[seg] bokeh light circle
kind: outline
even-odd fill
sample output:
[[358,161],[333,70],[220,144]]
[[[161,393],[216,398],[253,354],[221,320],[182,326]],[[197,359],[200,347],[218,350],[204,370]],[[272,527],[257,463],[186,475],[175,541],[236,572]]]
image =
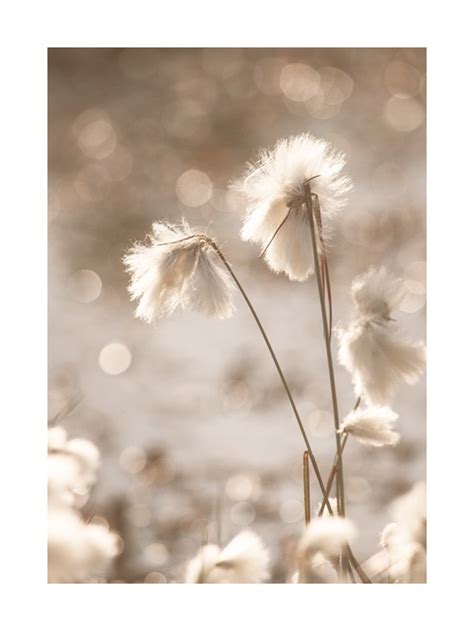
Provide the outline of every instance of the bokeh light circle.
[[71,297],[76,301],[85,304],[90,303],[97,299],[100,295],[102,290],[102,282],[98,274],[91,270],[83,269],[75,272],[69,277],[69,289]]
[[299,102],[307,101],[317,93],[320,81],[320,77],[319,73],[307,64],[299,63],[291,63],[283,67],[280,76],[280,87],[282,92],[288,99]]
[[247,527],[254,521],[255,517],[255,510],[253,506],[248,502],[242,501],[234,505],[231,510],[231,521],[236,525],[240,527]]
[[180,202],[189,207],[198,207],[208,202],[211,197],[213,188],[211,180],[204,172],[194,169],[190,169],[180,175],[176,183],[176,193]]
[[390,127],[397,131],[404,132],[410,132],[415,130],[423,123],[425,116],[424,108],[415,98],[403,98],[396,96],[392,96],[387,102],[385,106],[384,115],[386,121]]
[[125,344],[114,342],[103,347],[99,355],[99,365],[106,374],[113,375],[118,375],[126,371],[130,367],[132,356],[130,350]]
[[303,518],[304,514],[304,508],[302,502],[298,500],[288,500],[281,503],[279,512],[281,519],[286,523],[295,523],[299,521]]

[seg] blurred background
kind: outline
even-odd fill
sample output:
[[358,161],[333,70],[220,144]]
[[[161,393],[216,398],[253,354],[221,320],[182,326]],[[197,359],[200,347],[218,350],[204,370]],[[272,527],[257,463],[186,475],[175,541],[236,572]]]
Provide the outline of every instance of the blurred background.
[[[293,548],[303,525],[302,468],[303,443],[271,359],[243,301],[237,296],[237,314],[229,320],[215,321],[194,313],[177,314],[153,327],[134,319],[121,258],[133,241],[145,238],[153,220],[181,220],[206,228],[218,240],[253,301],[282,363],[325,478],[330,471],[335,445],[320,315],[313,282],[296,283],[271,273],[258,256],[258,249],[238,239],[246,202],[227,187],[261,147],[272,146],[277,139],[305,131],[328,140],[347,154],[347,171],[355,182],[349,203],[339,221],[330,260],[336,322],[346,323],[350,315],[349,289],[352,278],[371,264],[384,263],[404,278],[408,292],[397,318],[410,336],[425,339],[425,115],[426,49],[49,49],[49,420],[66,428],[70,435],[92,439],[101,450],[103,462],[97,486],[83,513],[99,516],[121,535],[124,545],[110,578],[115,582],[181,582],[184,564],[207,538],[219,530],[224,543],[245,526],[256,530],[273,551],[273,582],[285,582]],[[371,451],[351,441],[344,454],[348,510],[360,532],[353,550],[361,561],[377,551],[379,533],[388,521],[388,502],[425,476],[425,380],[412,387],[400,387],[393,407],[400,415],[401,442],[397,447]],[[348,412],[354,400],[349,374],[338,365],[336,375],[341,411]],[[318,486],[312,483],[313,507],[320,501]]]

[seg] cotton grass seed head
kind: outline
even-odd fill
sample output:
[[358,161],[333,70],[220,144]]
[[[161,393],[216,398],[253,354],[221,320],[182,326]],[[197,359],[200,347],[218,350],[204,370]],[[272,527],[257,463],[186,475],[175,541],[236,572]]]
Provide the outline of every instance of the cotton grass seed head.
[[354,304],[359,314],[363,316],[381,317],[389,320],[393,311],[398,308],[406,292],[404,288],[402,279],[396,277],[388,271],[384,266],[378,268],[370,267],[368,271],[355,278],[351,287],[351,293]]
[[339,556],[346,546],[349,545],[356,535],[356,530],[352,522],[348,519],[343,517],[323,515],[323,516],[313,519],[306,528],[302,536],[298,545],[298,556],[310,556],[319,552],[328,557],[334,557]]
[[388,407],[375,406],[364,409],[358,409],[350,412],[344,419],[338,432],[353,435],[360,443],[373,447],[393,446],[399,443],[400,435],[393,431],[392,427],[399,416]]
[[315,138],[308,133],[279,141],[272,149],[261,151],[257,163],[249,165],[245,174],[232,186],[247,196],[249,206],[241,232],[242,240],[260,244],[265,250],[265,260],[271,269],[277,273],[284,272],[292,280],[304,281],[313,271],[313,258],[309,218],[304,201],[304,185],[308,182],[312,193],[318,196],[323,226],[324,239],[319,241],[320,248],[326,247],[330,239],[332,218],[345,206],[345,196],[351,187],[350,179],[341,173],[345,163],[344,155],[334,150],[328,142]]
[[114,557],[119,553],[119,539],[117,535],[109,531],[105,526],[85,523],[76,511],[67,509],[50,508],[48,516],[48,583],[80,583],[93,581],[104,578]]
[[48,496],[50,505],[66,507],[75,505],[86,501],[91,488],[95,482],[100,462],[100,453],[96,446],[88,440],[79,438],[68,440],[66,431],[58,426],[48,429],[48,458],[47,462],[48,474]]
[[296,557],[298,567],[297,582],[304,583],[321,583],[336,582],[337,578],[334,572],[338,565],[339,556],[344,552],[357,533],[351,521],[346,518],[335,516],[330,516],[326,513],[312,520],[306,528],[298,543]]
[[222,549],[215,545],[208,545],[201,548],[196,557],[189,562],[186,571],[185,583],[261,583],[269,578],[269,553],[258,536],[250,530],[244,530],[232,539],[228,545]]
[[355,314],[347,328],[335,327],[339,343],[338,359],[340,363],[351,373],[356,395],[364,398],[371,405],[385,405],[391,402],[398,383],[415,384],[425,368],[425,346],[421,341],[413,342],[408,340],[400,333],[397,322],[391,316],[392,312],[398,305],[403,295],[400,281],[387,272],[384,268],[377,269],[371,268],[367,273],[356,278],[352,285],[352,295],[355,306]]
[[153,233],[149,235],[147,244],[135,244],[124,258],[125,266],[131,277],[129,292],[132,300],[139,301],[134,315],[149,323],[169,315],[179,308],[197,311],[216,317],[220,319],[230,317],[234,311],[232,296],[234,288],[231,278],[227,271],[220,266],[217,254],[209,237],[202,233],[194,232],[184,220],[180,226],[156,222],[153,226]]
[[104,525],[86,523],[77,509],[78,505],[86,501],[92,486],[95,481],[100,459],[100,453],[96,446],[88,440],[77,438],[68,441],[67,432],[62,427],[53,427],[48,432],[48,581],[55,583],[72,583],[96,581],[105,577],[113,559],[119,553],[120,539]]

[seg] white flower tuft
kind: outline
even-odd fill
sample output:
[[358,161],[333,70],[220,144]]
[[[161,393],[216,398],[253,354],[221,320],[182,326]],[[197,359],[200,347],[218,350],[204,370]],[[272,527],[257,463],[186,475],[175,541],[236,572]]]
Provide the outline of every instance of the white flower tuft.
[[263,249],[271,242],[265,253],[265,259],[272,271],[286,273],[291,280],[303,281],[313,273],[313,258],[309,220],[304,202],[304,182],[309,181],[312,192],[318,196],[323,226],[324,242],[319,243],[320,248],[327,246],[331,233],[331,219],[345,206],[345,195],[351,188],[350,178],[340,175],[345,163],[344,155],[335,151],[328,142],[316,139],[308,133],[280,141],[270,150],[262,151],[256,164],[251,164],[242,178],[234,184],[234,188],[244,193],[249,201],[249,206],[241,233],[243,240],[261,244]]
[[426,547],[426,484],[421,481],[413,486],[410,491],[396,499],[391,503],[390,512],[393,519],[407,532],[407,536],[412,540]]
[[381,545],[387,553],[389,560],[389,569],[388,573],[391,581],[399,583],[426,583],[426,488],[424,482],[419,482],[406,494],[392,502],[390,512],[395,521],[387,525],[381,534]]
[[149,236],[150,244],[135,244],[124,258],[125,267],[131,276],[129,291],[132,300],[139,300],[135,315],[149,323],[171,314],[179,307],[185,309],[196,310],[218,318],[229,318],[234,312],[232,297],[234,289],[232,281],[228,273],[219,266],[216,252],[210,245],[209,239],[201,233],[194,233],[184,220],[181,226],[158,223],[153,224],[153,234]]
[[356,532],[354,525],[349,519],[336,516],[322,516],[312,520],[306,528],[304,533],[299,543],[299,550],[309,554],[313,553],[320,552],[330,557],[339,555],[344,548],[354,539]]
[[102,525],[84,523],[77,507],[87,500],[91,487],[95,481],[100,458],[99,451],[92,442],[82,439],[68,440],[65,430],[59,426],[48,430],[48,581],[52,583],[70,583],[95,581],[104,578],[112,560],[119,553],[119,537]]
[[293,575],[290,580],[291,583],[338,583],[338,573],[333,561],[329,560],[323,554],[319,552],[310,557],[302,557],[299,561],[299,569]]
[[335,516],[330,516],[325,514],[312,520],[306,528],[297,546],[298,582],[334,582],[334,573],[332,568],[328,569],[330,565],[336,568],[338,559],[356,535],[356,530],[352,522],[346,518]]
[[185,583],[261,583],[269,578],[269,554],[258,536],[252,532],[247,530],[240,533],[222,550],[217,545],[209,545],[202,547],[196,557],[187,564]]
[[379,268],[371,267],[366,273],[361,275],[354,279],[351,288],[351,293],[353,301],[360,315],[379,317],[390,319],[392,312],[398,308],[405,294],[403,286],[402,279],[396,277],[391,274],[383,266]]
[[212,582],[208,580],[210,574],[214,568],[220,553],[220,549],[217,545],[209,544],[202,547],[196,556],[188,562],[185,574],[185,583],[203,583]]
[[100,454],[96,446],[88,440],[76,438],[68,441],[66,431],[60,427],[55,427],[48,430],[48,493],[50,505],[64,507],[77,505],[85,502],[92,486],[95,482],[100,460]]
[[356,278],[352,285],[352,295],[356,310],[355,317],[346,330],[340,327],[336,331],[339,341],[339,361],[352,375],[356,395],[362,397],[371,404],[385,405],[392,400],[396,386],[401,382],[412,384],[417,381],[425,366],[425,345],[421,342],[412,342],[404,339],[391,315],[392,310],[396,308],[403,296],[401,281],[392,276],[384,268],[378,269],[371,268],[367,273]]
[[119,539],[117,535],[111,532],[104,526],[96,524],[86,524],[76,511],[65,509],[53,509],[49,509],[48,522],[48,582],[53,583],[78,583],[95,581],[105,576],[113,559],[119,553]]
[[352,435],[363,444],[374,447],[393,446],[399,443],[400,435],[392,430],[392,426],[398,418],[397,414],[387,407],[374,406],[364,409],[359,409],[351,411],[344,419],[340,426],[339,433],[344,433]]

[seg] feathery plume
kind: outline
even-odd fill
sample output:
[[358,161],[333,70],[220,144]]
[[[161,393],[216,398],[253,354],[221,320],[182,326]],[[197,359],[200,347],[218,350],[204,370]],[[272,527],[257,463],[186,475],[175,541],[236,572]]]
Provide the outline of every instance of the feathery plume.
[[344,433],[353,435],[360,443],[373,447],[393,446],[399,443],[400,435],[393,431],[392,427],[398,416],[395,412],[388,407],[375,406],[364,409],[359,409],[351,411],[344,419],[339,430],[340,435]]
[[68,441],[66,431],[60,427],[55,427],[48,430],[48,494],[50,504],[63,507],[77,505],[86,501],[91,488],[95,482],[100,460],[100,454],[96,446],[88,440],[76,438]]
[[407,532],[407,537],[425,547],[426,547],[426,486],[425,482],[421,481],[415,484],[407,493],[399,497],[392,502],[390,509],[391,517]]
[[196,556],[187,565],[185,583],[261,583],[269,578],[269,554],[258,536],[252,532],[247,530],[240,533],[222,550],[217,546],[212,544],[202,547]]
[[210,244],[210,239],[204,233],[194,233],[184,219],[180,226],[155,222],[153,226],[153,234],[149,235],[149,244],[135,244],[124,257],[124,264],[131,277],[129,288],[131,299],[139,301],[134,315],[149,323],[172,314],[178,307],[202,312],[220,319],[230,317],[234,311],[232,296],[234,287],[228,272],[219,266],[216,252]]
[[60,427],[53,427],[48,432],[48,581],[52,583],[71,583],[96,581],[105,577],[111,562],[119,551],[119,537],[102,525],[85,523],[77,507],[85,502],[95,481],[100,458],[99,451],[92,442],[82,439],[68,440],[66,431]]
[[97,524],[86,524],[75,510],[53,508],[49,510],[48,519],[48,582],[53,583],[79,583],[95,581],[105,577],[112,561],[119,551],[119,539],[117,535],[109,531],[105,526]]
[[298,544],[296,553],[298,565],[298,582],[334,582],[334,570],[328,570],[328,564],[332,564],[333,568],[337,568],[339,557],[355,537],[356,530],[352,522],[346,518],[324,514],[314,519],[308,524]]
[[292,280],[304,281],[312,274],[314,261],[311,240],[310,225],[304,200],[304,186],[306,182],[310,185],[312,193],[318,196],[324,232],[324,243],[320,240],[319,244],[321,251],[327,246],[331,232],[331,220],[345,205],[345,194],[352,188],[349,177],[340,174],[345,164],[344,154],[335,151],[328,142],[314,138],[308,133],[279,141],[272,149],[262,151],[256,164],[250,164],[242,178],[232,186],[247,196],[249,206],[241,233],[243,240],[260,244],[265,250],[265,260],[271,269],[277,273],[284,272]]
[[368,272],[356,278],[352,284],[352,296],[356,311],[355,317],[346,330],[340,327],[336,330],[339,341],[339,362],[351,373],[356,394],[371,404],[385,405],[391,401],[397,385],[401,382],[412,384],[417,381],[425,366],[425,348],[424,343],[407,341],[400,333],[396,323],[391,316],[392,311],[397,308],[404,294],[402,283],[383,268],[370,268]]
[[393,501],[389,512],[396,521],[387,525],[381,535],[381,545],[387,553],[389,560],[389,568],[388,573],[391,581],[399,583],[426,583],[426,488],[424,482],[418,482],[409,492]]

